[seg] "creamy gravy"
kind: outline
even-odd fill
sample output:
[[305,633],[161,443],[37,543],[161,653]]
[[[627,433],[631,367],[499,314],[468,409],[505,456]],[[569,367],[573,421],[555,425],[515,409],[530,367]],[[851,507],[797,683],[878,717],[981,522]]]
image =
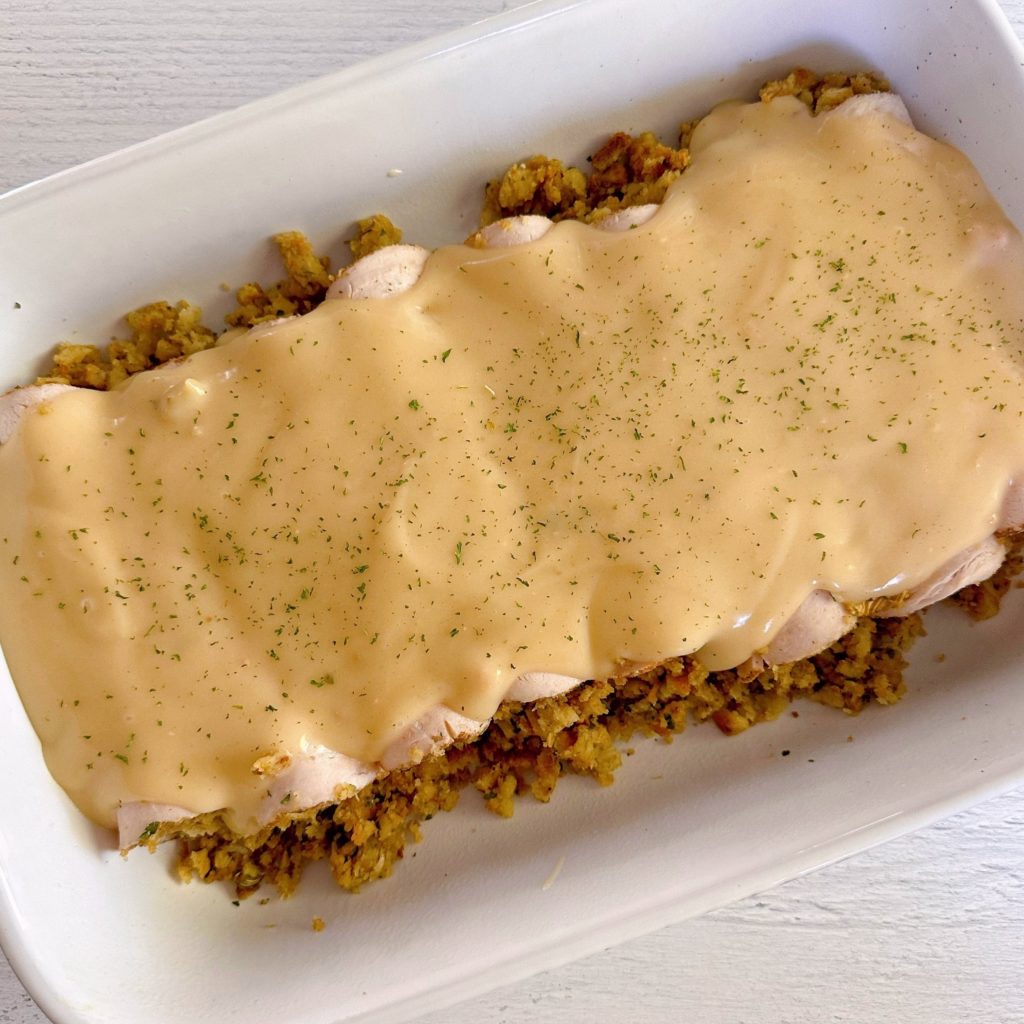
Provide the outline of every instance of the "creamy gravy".
[[814,587],[851,602],[900,592],[922,580],[946,559],[992,532],[1008,483],[1024,466],[1021,390],[1024,258],[1021,241],[963,156],[889,117],[811,116],[796,100],[719,107],[695,133],[692,165],[648,225],[617,235],[566,222],[535,243],[506,250],[440,249],[410,292],[383,300],[331,300],[312,313],[140,376],[111,393],[72,392],[32,411],[0,454],[4,499],[0,513],[0,638],[53,775],[92,819],[111,825],[119,801],[150,800],[200,811],[228,807],[243,826],[266,789],[252,764],[308,740],[371,763],[418,717],[439,703],[486,721],[516,677],[535,669],[589,679],[688,652],[714,667],[733,666],[764,646]]

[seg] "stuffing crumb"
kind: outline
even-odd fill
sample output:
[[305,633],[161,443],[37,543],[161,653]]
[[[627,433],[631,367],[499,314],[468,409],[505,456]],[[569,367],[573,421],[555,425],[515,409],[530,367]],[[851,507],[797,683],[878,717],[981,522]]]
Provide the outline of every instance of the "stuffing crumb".
[[762,101],[768,102],[780,96],[795,96],[818,114],[837,106],[853,95],[867,94],[889,91],[890,85],[884,77],[870,73],[845,74],[840,72],[821,75],[804,68],[797,68],[784,78],[766,83],[759,92]]
[[331,281],[330,262],[327,257],[316,255],[311,242],[301,231],[290,231],[277,234],[274,239],[287,276],[267,289],[255,282],[249,282],[238,289],[236,295],[238,306],[224,320],[229,327],[249,327],[260,322],[309,312],[321,302]]
[[324,920],[318,916],[314,916],[312,920],[312,930],[318,933],[324,931],[326,926]]
[[744,682],[735,671],[713,673],[689,659],[677,659],[635,677],[587,682],[562,696],[524,704],[505,701],[479,739],[458,743],[414,767],[396,770],[345,800],[300,814],[249,837],[234,836],[214,815],[192,822],[180,845],[179,870],[184,878],[231,883],[240,899],[269,882],[285,897],[293,893],[307,863],[326,859],[337,884],[354,892],[369,882],[389,876],[419,833],[419,826],[441,811],[452,810],[465,788],[477,789],[489,811],[510,818],[520,797],[549,802],[560,778],[570,774],[587,776],[603,786],[612,783],[624,746],[635,736],[651,736],[669,741],[689,724],[713,721],[728,735],[780,716],[794,699],[809,699],[854,714],[870,702],[892,703],[904,693],[905,652],[923,631],[920,615],[899,619],[860,619],[849,634],[815,657],[795,664],[766,669]]
[[92,344],[59,343],[53,355],[51,368],[36,383],[56,382],[98,390],[113,388],[131,375],[171,360],[188,356],[212,346],[216,340],[215,332],[202,325],[202,309],[183,300],[172,305],[164,301],[157,301],[138,308],[125,316],[125,320],[130,331],[129,338],[113,340],[104,349]]
[[402,241],[402,232],[383,214],[378,213],[357,222],[357,232],[354,238],[350,240],[348,244],[355,260],[387,246],[398,244]]
[[566,167],[560,160],[538,155],[509,167],[501,178],[487,183],[480,225],[484,226],[504,217],[526,214],[542,214],[557,220],[570,219],[594,222],[621,208],[661,201],[671,183],[676,180],[689,163],[689,152],[684,148],[675,149],[663,144],[650,132],[634,137],[622,132],[612,135],[590,158],[591,170],[589,174],[576,167]]

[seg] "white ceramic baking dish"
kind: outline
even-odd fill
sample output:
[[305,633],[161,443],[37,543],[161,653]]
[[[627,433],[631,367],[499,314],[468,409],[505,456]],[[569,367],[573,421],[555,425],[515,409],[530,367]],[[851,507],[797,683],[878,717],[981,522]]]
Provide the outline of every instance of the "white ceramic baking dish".
[[[913,650],[912,693],[899,707],[853,719],[814,708],[728,741],[708,727],[669,747],[643,742],[608,792],[576,779],[561,783],[552,808],[523,802],[512,823],[493,818],[470,796],[456,813],[435,819],[392,879],[352,898],[314,871],[292,901],[234,905],[224,889],[177,885],[165,854],[120,860],[108,836],[87,824],[51,780],[7,674],[0,670],[0,745],[7,756],[0,789],[0,941],[17,972],[47,1014],[60,1024],[272,1020],[285,1024],[401,1020],[755,891],[920,825],[1024,779],[1024,654],[1019,641],[1024,609],[1018,590],[997,620],[975,627],[945,608],[928,615],[930,638]],[[275,276],[268,235],[295,226],[336,252],[353,218],[384,208],[417,241],[434,244],[461,239],[473,225],[482,182],[512,159],[541,150],[579,160],[607,130],[655,127],[670,136],[679,122],[794,66],[883,70],[903,95],[919,125],[967,150],[1017,223],[1024,223],[1023,52],[991,1],[872,0],[844,5],[816,0],[720,0],[716,3],[539,2],[512,14],[316,82],[0,197],[0,388],[31,379],[54,340],[108,338],[121,312],[156,297],[187,297],[205,306],[213,323],[228,302],[217,284]],[[315,914],[328,925],[320,934],[310,928]]]

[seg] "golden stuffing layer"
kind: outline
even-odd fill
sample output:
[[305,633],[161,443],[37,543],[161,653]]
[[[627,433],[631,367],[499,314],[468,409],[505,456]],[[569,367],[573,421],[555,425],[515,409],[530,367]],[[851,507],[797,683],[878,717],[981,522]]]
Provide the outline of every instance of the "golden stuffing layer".
[[367,882],[390,876],[410,840],[420,840],[420,825],[439,811],[451,810],[467,785],[480,792],[488,809],[505,818],[513,814],[515,797],[528,794],[543,802],[549,801],[560,777],[569,773],[593,777],[600,785],[609,785],[622,762],[622,744],[636,735],[654,736],[668,742],[689,723],[712,721],[726,734],[736,734],[757,723],[777,718],[798,697],[856,714],[869,702],[893,704],[903,695],[904,653],[923,631],[920,615],[903,619],[861,619],[847,636],[814,658],[747,676],[736,670],[712,673],[690,660],[675,661],[624,682],[598,681],[584,684],[568,694],[527,704],[506,701],[480,739],[454,746],[416,766],[397,771],[334,806],[298,814],[288,826],[269,828],[252,837],[240,838],[226,832],[214,815],[195,820],[181,844],[178,869],[183,880],[229,881],[243,898],[268,881],[284,896],[293,892],[307,863],[326,859],[339,886],[354,892]]

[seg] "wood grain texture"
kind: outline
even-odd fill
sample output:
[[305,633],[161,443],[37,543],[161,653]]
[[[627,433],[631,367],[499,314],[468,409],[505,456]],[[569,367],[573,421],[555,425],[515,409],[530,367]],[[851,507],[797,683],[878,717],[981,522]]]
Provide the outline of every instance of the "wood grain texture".
[[[879,1020],[911,1024],[1024,1024],[1024,790],[1018,790],[908,837],[693,921],[680,924],[421,1020],[421,1024],[535,1024],[636,1021],[653,1024],[868,1024]],[[0,0],[0,191],[372,56],[517,5],[492,0],[306,0],[299,15],[273,0],[77,0]],[[0,956],[0,1024],[46,1024],[43,1017]],[[1024,0],[1000,0],[1019,34],[1024,38]]]

